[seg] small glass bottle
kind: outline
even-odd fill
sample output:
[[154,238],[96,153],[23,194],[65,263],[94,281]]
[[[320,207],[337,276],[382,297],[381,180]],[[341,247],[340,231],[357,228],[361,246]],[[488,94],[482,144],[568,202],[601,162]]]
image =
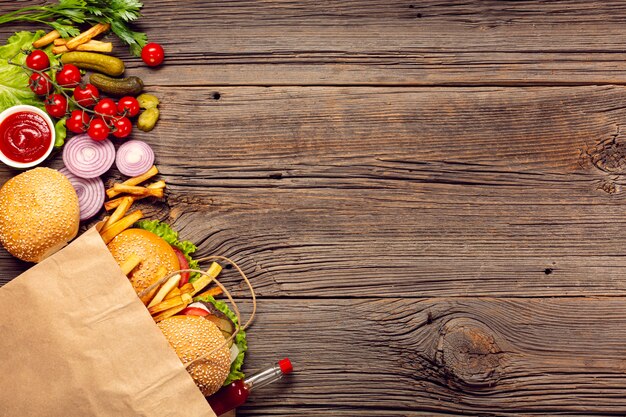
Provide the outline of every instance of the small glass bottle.
[[285,358],[271,366],[256,373],[243,380],[237,380],[222,388],[207,399],[211,407],[217,416],[219,416],[245,403],[249,395],[250,391],[261,388],[281,379],[285,375],[292,372],[293,368],[289,359]]

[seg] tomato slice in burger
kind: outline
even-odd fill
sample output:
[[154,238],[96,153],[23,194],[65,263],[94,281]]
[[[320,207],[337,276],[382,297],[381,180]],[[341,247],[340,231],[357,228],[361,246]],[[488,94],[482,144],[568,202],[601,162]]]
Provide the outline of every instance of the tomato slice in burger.
[[[189,264],[182,251],[177,248],[172,246],[172,248],[178,258],[180,267],[181,270],[185,269],[189,269]],[[181,278],[179,282],[179,288],[186,284],[189,280],[190,274],[189,272],[184,272],[180,274]]]
[[181,315],[200,316],[204,317],[205,316],[209,315],[210,313],[204,309],[196,307],[188,307],[186,308],[180,312]]

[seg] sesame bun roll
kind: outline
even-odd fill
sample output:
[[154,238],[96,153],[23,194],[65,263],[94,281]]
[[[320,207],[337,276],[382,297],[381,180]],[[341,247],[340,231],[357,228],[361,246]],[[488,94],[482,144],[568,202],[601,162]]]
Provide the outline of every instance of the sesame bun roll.
[[73,187],[67,178],[58,171],[47,168],[36,168],[24,172],[7,181],[0,190],[0,243],[14,256],[22,260],[30,262],[39,262],[61,249],[77,235],[79,227],[79,208],[78,197]]
[[230,351],[224,342],[225,338],[220,330],[214,323],[200,316],[178,315],[163,320],[157,324],[181,360],[185,364],[211,352],[219,347],[215,352],[211,353],[207,359],[201,359],[188,366],[187,370],[194,380],[196,384],[205,396],[210,396],[219,390],[230,373]]

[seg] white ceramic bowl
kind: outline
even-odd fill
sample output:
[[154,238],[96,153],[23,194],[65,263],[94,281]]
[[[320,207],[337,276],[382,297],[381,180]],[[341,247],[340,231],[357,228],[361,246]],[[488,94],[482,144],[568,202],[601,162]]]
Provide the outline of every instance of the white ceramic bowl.
[[0,113],[0,124],[9,116],[16,113],[26,111],[35,113],[43,117],[46,122],[49,126],[51,131],[51,142],[49,147],[43,156],[37,160],[26,163],[22,163],[11,160],[0,151],[0,161],[7,165],[15,168],[24,169],[33,167],[43,162],[50,154],[54,148],[55,138],[55,127],[53,121],[47,113],[36,107],[28,105],[17,105],[7,109]]

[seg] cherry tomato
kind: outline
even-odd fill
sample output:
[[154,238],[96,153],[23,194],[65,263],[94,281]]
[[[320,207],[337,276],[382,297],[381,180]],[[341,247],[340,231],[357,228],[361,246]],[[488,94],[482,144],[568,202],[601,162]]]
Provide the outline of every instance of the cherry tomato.
[[45,108],[49,115],[54,117],[59,118],[63,117],[67,113],[68,105],[66,97],[61,94],[52,94],[46,98],[45,103]]
[[41,71],[48,69],[50,65],[50,61],[48,55],[44,51],[40,50],[34,50],[26,57],[26,66],[31,69]]
[[94,117],[91,121],[88,128],[87,133],[92,139],[97,141],[101,141],[107,138],[110,132],[110,130],[106,123],[102,118],[98,117]]
[[102,117],[104,120],[109,121],[115,116],[117,115],[117,106],[114,100],[108,98],[104,98],[95,105],[94,110],[98,116]]
[[45,73],[33,73],[29,79],[29,87],[35,94],[40,95],[45,95],[49,94],[52,90],[53,86],[50,77]]
[[137,115],[140,111],[140,106],[138,101],[134,97],[126,96],[120,99],[118,103],[117,110],[120,115],[124,115],[128,117],[133,117]]
[[89,121],[89,116],[84,111],[80,110],[74,110],[69,117],[66,122],[66,128],[74,133],[82,133],[86,131]]
[[114,128],[113,135],[118,138],[125,138],[131,134],[132,128],[132,124],[129,119],[125,117],[120,118],[115,120],[113,124]]
[[78,86],[81,80],[81,74],[79,68],[74,65],[70,64],[65,64],[56,74],[56,80],[59,85],[63,87],[74,87]]
[[90,107],[94,105],[99,97],[99,91],[94,85],[90,84],[86,84],[85,87],[77,86],[74,90],[74,98],[77,103],[85,107]]
[[142,48],[141,55],[142,60],[149,66],[153,67],[159,65],[163,62],[164,58],[164,51],[161,45],[154,43],[148,43]]

